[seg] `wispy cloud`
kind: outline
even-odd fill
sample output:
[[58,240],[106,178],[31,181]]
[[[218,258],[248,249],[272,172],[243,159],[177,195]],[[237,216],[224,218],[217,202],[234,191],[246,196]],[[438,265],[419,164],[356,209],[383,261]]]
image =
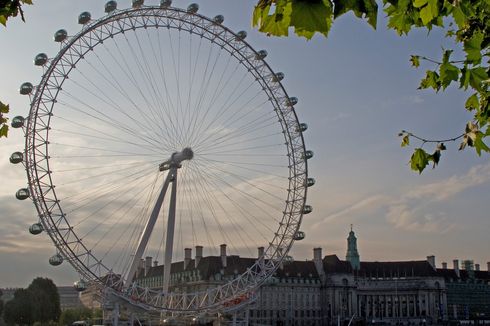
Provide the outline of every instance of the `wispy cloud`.
[[406,192],[397,195],[391,194],[378,194],[369,196],[344,207],[324,217],[312,227],[317,227],[322,224],[343,218],[349,217],[354,218],[361,216],[372,215],[385,216],[386,221],[396,228],[409,231],[446,233],[457,227],[449,218],[449,214],[442,209],[435,208],[435,209],[428,211],[426,206],[433,205],[438,206],[446,201],[450,200],[462,192],[474,187],[490,182],[490,164],[474,166],[466,173],[459,175],[455,175],[447,179],[424,185],[419,186]]

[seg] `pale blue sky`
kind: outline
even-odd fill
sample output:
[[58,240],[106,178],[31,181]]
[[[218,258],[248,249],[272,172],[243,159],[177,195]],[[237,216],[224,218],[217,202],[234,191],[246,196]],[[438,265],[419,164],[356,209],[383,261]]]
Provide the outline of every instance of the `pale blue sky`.
[[[486,262],[490,260],[490,223],[487,206],[490,190],[490,164],[487,156],[479,158],[470,150],[458,153],[456,144],[449,144],[438,169],[425,171],[421,176],[409,170],[410,149],[401,149],[397,134],[402,128],[427,137],[451,137],[459,134],[470,115],[463,111],[465,94],[452,87],[442,94],[416,90],[426,68],[414,69],[409,64],[410,53],[437,58],[443,45],[451,45],[437,29],[428,36],[426,31],[417,31],[401,38],[385,28],[384,12],[379,13],[377,31],[350,15],[341,18],[335,23],[328,39],[318,36],[309,41],[292,36],[287,38],[270,38],[250,28],[250,19],[254,1],[232,0],[199,1],[203,15],[224,14],[226,26],[236,31],[244,29],[249,33],[247,40],[256,49],[266,49],[269,54],[267,60],[274,70],[284,72],[286,76],[283,82],[289,94],[300,98],[296,109],[301,120],[310,126],[306,134],[307,147],[316,153],[310,164],[310,175],[318,182],[309,192],[308,203],[313,206],[314,212],[304,217],[303,228],[308,238],[295,244],[292,253],[297,259],[311,258],[313,247],[323,247],[324,254],[335,254],[344,259],[349,225],[353,224],[357,235],[361,260],[418,260],[434,253],[438,264],[455,259],[472,259],[486,270]],[[0,188],[0,287],[25,286],[37,275],[51,277],[59,284],[68,284],[77,278],[67,263],[55,269],[46,262],[55,249],[46,235],[34,237],[28,233],[28,226],[36,220],[32,203],[16,201],[14,192],[27,182],[22,167],[8,164],[9,153],[23,149],[23,140],[19,130],[11,130],[9,140],[2,140],[0,144],[2,180]],[[103,2],[99,0],[36,0],[34,6],[25,8],[26,24],[17,19],[9,21],[8,28],[0,30],[1,58],[0,98],[11,105],[10,117],[28,114],[28,99],[17,94],[18,87],[23,81],[39,82],[41,71],[32,64],[33,56],[42,51],[54,56],[59,46],[52,41],[53,32],[63,27],[72,35],[80,29],[76,21],[79,13],[86,10],[95,18],[103,15]],[[121,7],[130,6],[130,0],[118,1]],[[175,6],[186,7],[188,2],[174,1]]]

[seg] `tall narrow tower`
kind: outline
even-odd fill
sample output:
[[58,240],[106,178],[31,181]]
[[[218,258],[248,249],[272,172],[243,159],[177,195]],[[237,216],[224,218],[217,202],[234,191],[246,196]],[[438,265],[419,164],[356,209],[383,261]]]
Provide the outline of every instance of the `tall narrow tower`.
[[353,269],[358,270],[360,269],[360,257],[357,248],[357,239],[353,230],[353,227],[351,223],[351,230],[347,239],[348,244],[346,256],[346,260],[349,261]]

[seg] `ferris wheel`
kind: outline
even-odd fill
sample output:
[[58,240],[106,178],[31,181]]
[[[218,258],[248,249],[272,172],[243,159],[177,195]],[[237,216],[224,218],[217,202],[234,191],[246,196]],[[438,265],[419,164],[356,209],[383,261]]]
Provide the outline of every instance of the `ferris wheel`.
[[[30,198],[34,203],[40,219],[29,228],[32,234],[48,233],[57,250],[48,262],[53,266],[68,261],[81,276],[75,286],[82,291],[89,282],[98,284],[117,297],[146,310],[187,314],[219,310],[228,303],[252,292],[273,274],[280,264],[291,259],[288,254],[293,242],[305,238],[300,226],[303,216],[313,210],[306,202],[307,189],[316,182],[308,177],[307,162],[314,154],[305,148],[303,135],[308,125],[299,122],[295,110],[298,99],[288,96],[281,82],[285,74],[274,72],[266,62],[267,51],[255,51],[246,41],[246,31],[233,32],[223,25],[223,15],[208,18],[198,13],[199,5],[191,4],[186,9],[172,8],[170,0],[163,0],[157,5],[145,5],[142,0],[133,0],[131,8],[119,9],[115,1],[106,2],[106,16],[95,20],[87,11],[79,15],[82,30],[70,37],[62,28],[54,34],[54,41],[60,42],[60,50],[53,58],[41,52],[33,61],[44,70],[38,86],[25,82],[19,92],[30,97],[31,105],[28,117],[15,117],[12,121],[13,128],[23,128],[25,133],[25,151],[12,153],[10,162],[25,164],[29,187],[19,189],[15,196],[21,200]],[[176,281],[172,276],[170,266],[183,258],[184,249],[191,246],[204,247],[208,255],[217,255],[221,244],[227,244],[231,255],[256,258],[250,266],[204,288],[187,286],[193,279]],[[146,256],[163,263],[162,286],[145,285],[138,281],[138,269]],[[258,257],[255,250],[264,247]]]

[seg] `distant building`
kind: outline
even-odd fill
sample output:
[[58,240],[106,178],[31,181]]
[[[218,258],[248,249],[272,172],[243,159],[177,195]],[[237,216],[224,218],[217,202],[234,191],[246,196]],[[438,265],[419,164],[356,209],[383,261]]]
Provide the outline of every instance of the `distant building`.
[[[347,241],[346,260],[341,260],[335,255],[323,256],[321,248],[313,248],[313,259],[304,261],[289,261],[284,263],[265,284],[258,289],[251,302],[242,309],[242,316],[252,325],[328,325],[349,324],[421,325],[442,324],[454,320],[483,319],[490,320],[490,272],[481,270],[470,261],[463,262],[464,269],[460,270],[456,260],[454,269],[447,269],[447,264],[443,262],[443,268],[436,268],[435,256],[428,256],[426,260],[383,262],[369,262],[361,261],[357,245],[357,239],[351,226]],[[172,290],[191,292],[222,284],[242,273],[262,255],[264,249],[259,247],[257,258],[246,258],[226,254],[226,245],[221,245],[221,256],[203,256],[203,246],[197,246],[194,259],[190,248],[185,249],[184,261],[172,263],[170,285]],[[143,286],[158,288],[163,286],[163,266],[147,257],[140,264],[137,274],[137,282]],[[88,289],[82,296],[100,302],[97,291]]]
[[73,287],[75,286],[60,286],[58,287],[57,287],[60,299],[60,307],[62,311],[68,309],[74,309],[83,307],[82,303],[80,299],[80,293]]

